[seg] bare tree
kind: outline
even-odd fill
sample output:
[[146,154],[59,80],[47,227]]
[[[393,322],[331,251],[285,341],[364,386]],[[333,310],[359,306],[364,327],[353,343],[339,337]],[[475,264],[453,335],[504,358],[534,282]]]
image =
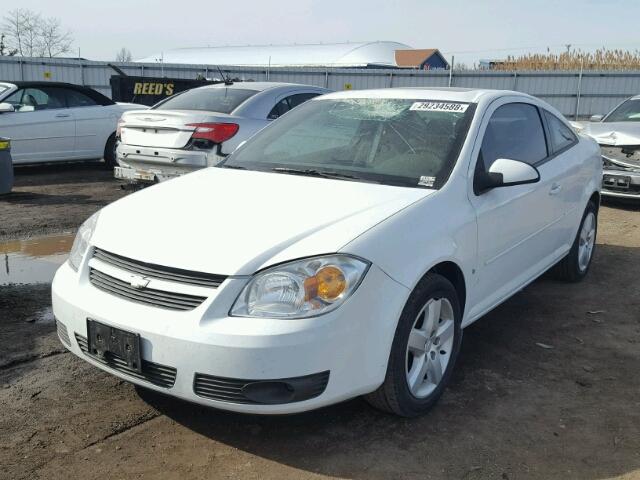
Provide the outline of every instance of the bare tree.
[[7,39],[6,44],[9,49],[13,48],[16,49],[19,55],[23,55],[23,26],[24,24],[22,10],[20,9],[16,9],[9,12],[4,16],[3,27],[4,32]]
[[124,47],[122,47],[118,52],[116,55],[115,61],[120,62],[131,62],[132,60],[132,55],[130,50]]
[[54,57],[69,52],[73,41],[71,35],[70,31],[64,31],[62,28],[59,20],[55,18],[47,18],[42,21],[40,28],[40,36],[38,42],[40,56]]
[[26,9],[19,8],[5,14],[2,28],[6,37],[6,45],[9,51],[15,50],[16,54],[22,56],[46,56],[53,57],[70,51],[73,40],[69,31],[63,31],[59,20],[55,18],[43,18],[39,13]]
[[39,14],[25,9],[22,16],[22,43],[24,51],[24,56],[41,56],[39,41],[40,31],[39,31],[42,18]]

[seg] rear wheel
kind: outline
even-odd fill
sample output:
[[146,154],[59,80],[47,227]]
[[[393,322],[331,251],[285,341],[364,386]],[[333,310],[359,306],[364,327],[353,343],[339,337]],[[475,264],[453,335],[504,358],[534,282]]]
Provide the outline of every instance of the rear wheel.
[[428,274],[415,289],[406,304],[397,326],[384,382],[377,390],[365,397],[368,402],[379,409],[402,416],[411,417],[425,413],[436,403],[450,379],[460,347],[462,335],[459,301],[455,288],[446,278],[436,274]]
[[109,169],[113,169],[117,164],[116,152],[117,144],[116,134],[114,133],[108,139],[105,147],[104,154],[105,167]]
[[597,215],[598,211],[594,202],[590,201],[586,208],[577,234],[571,249],[565,258],[556,265],[555,272],[557,277],[562,280],[572,282],[577,282],[582,280],[588,272],[595,249],[595,245],[597,233]]

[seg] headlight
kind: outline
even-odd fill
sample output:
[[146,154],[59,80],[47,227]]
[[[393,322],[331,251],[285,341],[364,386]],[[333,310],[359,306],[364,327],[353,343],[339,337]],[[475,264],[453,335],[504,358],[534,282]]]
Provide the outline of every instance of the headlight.
[[100,212],[99,211],[94,214],[81,225],[78,231],[69,255],[69,264],[76,272],[78,270],[83,258],[87,251],[91,237],[92,237]]
[[356,290],[363,278],[370,264],[363,260],[346,255],[330,255],[304,259],[281,265],[265,270],[255,275],[245,287],[235,302],[230,312],[232,316],[291,318],[305,318],[324,314],[338,307]]

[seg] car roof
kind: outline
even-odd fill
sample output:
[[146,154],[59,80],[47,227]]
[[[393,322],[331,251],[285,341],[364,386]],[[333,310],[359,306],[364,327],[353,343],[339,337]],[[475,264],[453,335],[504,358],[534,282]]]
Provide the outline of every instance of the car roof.
[[5,83],[6,85],[15,86],[19,88],[57,87],[66,88],[81,92],[91,98],[99,104],[104,106],[109,105],[113,105],[114,103],[111,99],[91,88],[71,83],[46,81],[18,81]]
[[311,88],[321,90],[325,90],[324,88],[311,85],[293,83],[273,82],[235,82],[228,85],[223,83],[208,85],[198,88],[219,88],[242,89],[258,91],[263,91],[275,88],[284,87],[290,88],[294,87]]
[[479,89],[451,87],[401,87],[397,88],[390,88],[366,90],[349,90],[327,94],[317,100],[329,99],[352,98],[384,98],[417,99],[475,103],[479,102],[481,99],[488,100],[504,96],[519,96],[525,98],[535,98],[521,92],[506,90]]

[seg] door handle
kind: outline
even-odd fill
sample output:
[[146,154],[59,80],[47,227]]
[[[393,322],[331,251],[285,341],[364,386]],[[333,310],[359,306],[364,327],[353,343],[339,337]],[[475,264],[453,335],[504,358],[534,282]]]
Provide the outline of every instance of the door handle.
[[55,115],[55,118],[67,118],[71,116],[70,114],[66,114],[60,113]]
[[562,189],[562,185],[561,185],[558,183],[553,183],[549,192],[549,195],[555,195],[559,193]]

